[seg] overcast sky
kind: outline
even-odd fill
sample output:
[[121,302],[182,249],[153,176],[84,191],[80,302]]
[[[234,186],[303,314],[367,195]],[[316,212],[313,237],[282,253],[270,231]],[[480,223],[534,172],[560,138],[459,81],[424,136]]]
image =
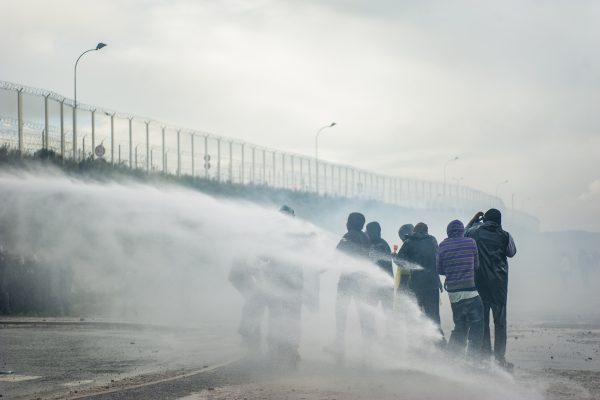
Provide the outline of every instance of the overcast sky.
[[600,1],[488,1],[296,0],[159,1],[85,0],[2,0],[0,79],[48,89],[72,97],[72,66],[78,54],[102,40],[110,46],[83,59],[79,66],[78,97],[80,101],[253,142],[263,145],[313,155],[314,131],[333,120],[339,125],[323,134],[319,147],[323,158],[386,174],[442,180],[444,162],[457,155],[461,159],[448,166],[448,178],[463,178],[465,184],[494,194],[499,181],[510,180],[498,192],[509,206],[514,193],[516,207],[539,216],[544,230],[584,229],[600,232]]

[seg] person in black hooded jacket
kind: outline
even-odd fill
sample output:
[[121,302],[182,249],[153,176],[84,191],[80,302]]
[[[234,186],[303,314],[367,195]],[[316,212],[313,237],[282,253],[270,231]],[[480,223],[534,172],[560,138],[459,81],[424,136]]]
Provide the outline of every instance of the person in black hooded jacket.
[[505,360],[507,331],[506,318],[507,293],[508,285],[508,263],[507,258],[513,257],[516,253],[516,247],[511,235],[502,229],[501,220],[501,212],[496,209],[490,209],[485,214],[478,212],[468,224],[465,236],[473,238],[477,245],[480,265],[475,275],[475,284],[483,302],[484,320],[484,335],[482,349],[483,354],[491,354],[490,321],[490,310],[492,311],[495,331],[494,342],[494,356],[498,363],[505,368],[512,368],[512,364]]
[[428,226],[422,222],[415,225],[413,233],[405,241],[397,254],[397,258],[413,264],[423,269],[414,269],[411,273],[411,280],[409,284],[409,288],[414,294],[418,304],[425,314],[440,327],[439,300],[439,296],[442,286],[437,271],[437,260],[438,244],[436,238],[428,234]]

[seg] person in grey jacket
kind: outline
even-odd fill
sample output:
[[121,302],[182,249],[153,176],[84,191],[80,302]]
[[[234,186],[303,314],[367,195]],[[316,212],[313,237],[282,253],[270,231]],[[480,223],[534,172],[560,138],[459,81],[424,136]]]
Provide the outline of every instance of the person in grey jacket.
[[484,333],[482,349],[483,354],[491,355],[490,312],[491,310],[493,316],[495,332],[494,339],[494,355],[497,362],[504,368],[510,369],[514,366],[505,359],[507,335],[507,318],[506,314],[508,283],[508,259],[514,256],[517,250],[512,236],[501,227],[501,211],[492,208],[485,213],[478,212],[468,224],[465,236],[474,239],[478,247],[479,265],[475,275],[475,285],[483,301],[484,321]]

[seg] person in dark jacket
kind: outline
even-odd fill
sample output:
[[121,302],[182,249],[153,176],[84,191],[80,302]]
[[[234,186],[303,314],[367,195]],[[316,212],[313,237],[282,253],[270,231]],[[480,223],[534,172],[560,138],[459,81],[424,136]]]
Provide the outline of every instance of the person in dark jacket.
[[494,356],[498,363],[505,368],[512,368],[512,364],[505,360],[507,334],[506,315],[508,280],[508,263],[507,258],[513,257],[516,253],[515,243],[511,235],[502,229],[501,220],[501,212],[496,209],[490,209],[484,214],[480,212],[476,214],[467,226],[466,236],[474,239],[477,245],[480,266],[475,275],[475,283],[483,302],[484,318],[484,335],[482,349],[483,354],[491,355],[490,320],[490,309],[493,315],[495,332],[494,339]]
[[412,270],[409,288],[414,294],[420,307],[427,316],[440,326],[439,302],[439,295],[442,288],[440,280],[437,272],[437,260],[438,244],[436,239],[432,236],[428,234],[428,228],[426,224],[421,222],[415,225],[414,231],[403,244],[398,253],[397,258],[416,265],[421,268]]
[[[409,291],[409,287],[411,275],[411,271],[410,268],[407,268],[406,262],[399,258],[398,258],[396,253],[394,253],[393,258],[395,262],[398,267],[398,275],[395,283],[397,287],[396,288],[398,291],[407,293]],[[410,224],[404,224],[399,228],[398,235],[402,242],[404,243],[412,234],[414,230],[414,225]]]
[[475,241],[471,238],[464,237],[465,230],[462,221],[454,220],[449,223],[447,227],[448,237],[441,242],[439,246],[437,267],[439,275],[445,275],[446,279],[444,285],[448,294],[453,314],[454,328],[451,334],[448,345],[451,350],[464,355],[468,337],[467,355],[472,358],[479,358],[483,336],[483,305],[475,285],[475,273],[479,265],[478,250]]
[[384,272],[390,277],[389,287],[380,285],[376,285],[372,293],[374,305],[378,305],[380,302],[385,312],[391,310],[393,302],[393,281],[394,277],[390,246],[381,236],[381,225],[377,222],[373,221],[366,225],[366,233],[370,240],[369,256],[370,260],[378,266]]
[[[337,289],[336,312],[336,336],[334,345],[325,348],[335,353],[339,358],[343,355],[344,349],[346,326],[349,303],[353,298],[358,309],[362,335],[366,338],[372,338],[375,334],[374,317],[369,310],[369,296],[371,288],[369,284],[369,278],[366,273],[358,271],[349,271],[342,269]],[[348,217],[346,225],[347,231],[337,245],[338,250],[356,259],[368,261],[369,257],[370,240],[362,230],[365,223],[365,218],[363,214],[356,212],[351,212]]]

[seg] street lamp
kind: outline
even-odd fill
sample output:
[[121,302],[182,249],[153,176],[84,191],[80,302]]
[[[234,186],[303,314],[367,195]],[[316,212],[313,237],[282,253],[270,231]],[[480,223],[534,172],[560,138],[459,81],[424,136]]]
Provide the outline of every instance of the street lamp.
[[319,190],[319,182],[318,163],[319,165],[318,156],[318,141],[320,133],[325,129],[333,127],[336,125],[336,122],[333,122],[328,125],[321,127],[317,132],[315,138],[315,172],[316,178],[315,182],[316,192],[318,196]]
[[95,48],[89,49],[80,54],[76,61],[74,68],[74,93],[73,116],[73,158],[76,159],[77,145],[77,118],[76,114],[77,104],[77,66],[79,61],[83,55],[89,52],[99,50],[107,46],[105,43],[99,42]]
[[447,176],[446,172],[448,164],[454,161],[456,161],[460,158],[457,156],[455,156],[455,157],[447,161],[446,162],[444,165],[444,180],[443,184],[444,188],[444,198],[446,197],[447,189],[447,183],[446,185],[447,180]]

